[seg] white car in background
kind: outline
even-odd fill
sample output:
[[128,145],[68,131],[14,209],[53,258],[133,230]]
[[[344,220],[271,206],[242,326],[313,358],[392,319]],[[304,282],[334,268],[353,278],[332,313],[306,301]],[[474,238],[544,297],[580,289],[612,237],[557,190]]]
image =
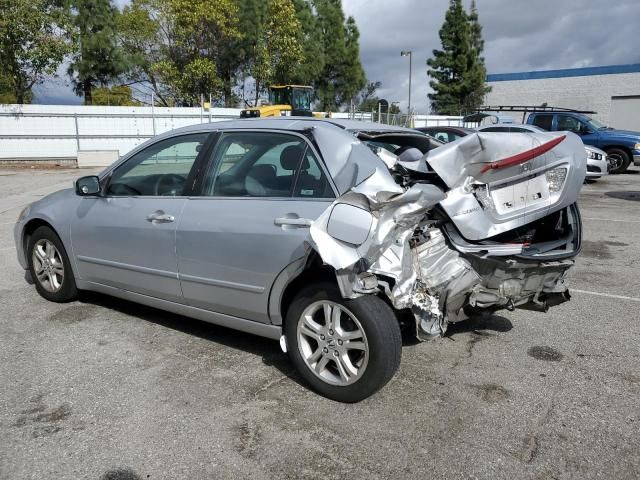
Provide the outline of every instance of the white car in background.
[[[587,169],[586,178],[590,180],[594,180],[598,179],[602,176],[608,174],[610,168],[606,152],[593,146],[585,145],[585,149],[587,154]],[[477,130],[483,132],[493,132],[522,133],[531,132],[535,133],[546,132],[546,131],[534,125],[522,124],[496,124],[478,128]]]

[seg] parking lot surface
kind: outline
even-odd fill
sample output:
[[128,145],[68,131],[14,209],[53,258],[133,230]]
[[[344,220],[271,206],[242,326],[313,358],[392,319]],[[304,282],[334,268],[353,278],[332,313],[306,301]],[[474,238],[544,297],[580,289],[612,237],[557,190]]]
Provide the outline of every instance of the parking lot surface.
[[78,302],[63,305],[46,302],[25,280],[16,258],[12,235],[13,223],[23,206],[89,172],[74,170],[0,170],[0,431],[0,479],[84,479],[121,480],[154,479],[286,478],[607,479],[628,479],[640,477],[640,243],[640,203],[619,192],[640,192],[640,170],[632,168],[627,174],[606,177],[584,186],[580,201],[584,225],[584,245],[568,284],[574,298],[546,314],[524,311],[502,312],[487,320],[474,320],[452,325],[446,339],[404,346],[400,372],[381,392],[358,404],[344,405],[322,398],[305,387],[276,342],[104,296],[85,293]]

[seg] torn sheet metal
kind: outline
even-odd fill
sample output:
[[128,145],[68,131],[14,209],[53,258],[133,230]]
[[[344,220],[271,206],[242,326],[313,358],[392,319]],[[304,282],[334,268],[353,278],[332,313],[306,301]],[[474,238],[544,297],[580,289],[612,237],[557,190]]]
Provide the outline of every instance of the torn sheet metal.
[[[501,308],[541,309],[554,302],[566,301],[568,295],[562,279],[574,260],[523,262],[517,259],[524,251],[524,243],[474,242],[527,225],[554,210],[574,204],[584,175],[584,165],[580,164],[584,151],[576,136],[567,135],[474,134],[419,156],[414,153],[399,158],[389,152],[372,149],[363,144],[351,143],[348,150],[340,153],[342,160],[334,163],[342,190],[349,186],[310,227],[310,241],[325,263],[334,267],[342,295],[347,298],[384,291],[395,309],[411,311],[415,317],[417,337],[423,340],[444,335],[448,322],[463,319],[467,308],[492,311]],[[442,188],[426,181],[405,181],[398,168],[421,175],[435,171],[448,187]],[[559,166],[566,171],[556,191],[548,172]],[[442,213],[434,214],[437,204],[449,218],[442,218]],[[568,228],[569,236],[580,235]],[[576,212],[572,221],[580,221]],[[323,137],[329,132],[316,132]]]
[[[479,240],[491,237],[529,223],[575,203],[586,173],[586,155],[582,142],[578,136],[569,132],[555,133],[479,133],[470,135],[428,152],[424,160],[449,187],[446,198],[441,205],[463,236],[469,240]],[[552,182],[551,177],[562,175],[562,182]]]

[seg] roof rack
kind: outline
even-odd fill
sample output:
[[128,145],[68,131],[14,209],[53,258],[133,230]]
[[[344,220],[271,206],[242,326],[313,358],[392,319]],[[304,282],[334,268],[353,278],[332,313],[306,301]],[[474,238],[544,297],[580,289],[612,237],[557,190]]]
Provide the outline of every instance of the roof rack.
[[515,112],[522,113],[522,123],[525,123],[527,113],[540,112],[562,112],[586,114],[596,114],[597,112],[589,110],[581,110],[550,106],[549,107],[546,103],[539,106],[506,105],[490,106],[482,106],[477,109],[475,113],[466,116],[463,120],[464,122],[475,123],[481,122],[484,117],[492,116],[484,112]]
[[559,107],[549,106],[546,103],[539,106],[524,106],[510,105],[488,106],[482,106],[477,109],[477,112],[491,111],[496,112],[523,112],[527,113],[532,112],[566,112],[586,114],[596,114],[597,112],[590,110],[582,110]]

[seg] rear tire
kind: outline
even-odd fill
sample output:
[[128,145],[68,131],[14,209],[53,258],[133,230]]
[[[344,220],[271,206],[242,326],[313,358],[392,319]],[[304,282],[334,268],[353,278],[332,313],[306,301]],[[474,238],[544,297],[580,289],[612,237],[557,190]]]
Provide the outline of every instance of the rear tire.
[[625,172],[631,163],[631,159],[629,155],[625,150],[618,148],[612,148],[607,150],[608,159],[611,164],[613,159],[614,167],[608,172],[611,174],[616,174]]
[[61,303],[72,301],[77,298],[77,290],[73,273],[67,254],[61,241],[55,232],[49,227],[41,226],[34,231],[29,240],[27,248],[27,257],[29,264],[29,269],[37,291],[42,297],[50,301]]
[[306,287],[298,293],[289,307],[286,317],[285,332],[289,355],[297,370],[315,391],[326,397],[340,402],[353,403],[367,398],[384,386],[394,375],[400,365],[402,344],[400,328],[394,312],[386,303],[376,296],[368,295],[354,299],[343,299],[337,287],[330,283],[324,282]]

